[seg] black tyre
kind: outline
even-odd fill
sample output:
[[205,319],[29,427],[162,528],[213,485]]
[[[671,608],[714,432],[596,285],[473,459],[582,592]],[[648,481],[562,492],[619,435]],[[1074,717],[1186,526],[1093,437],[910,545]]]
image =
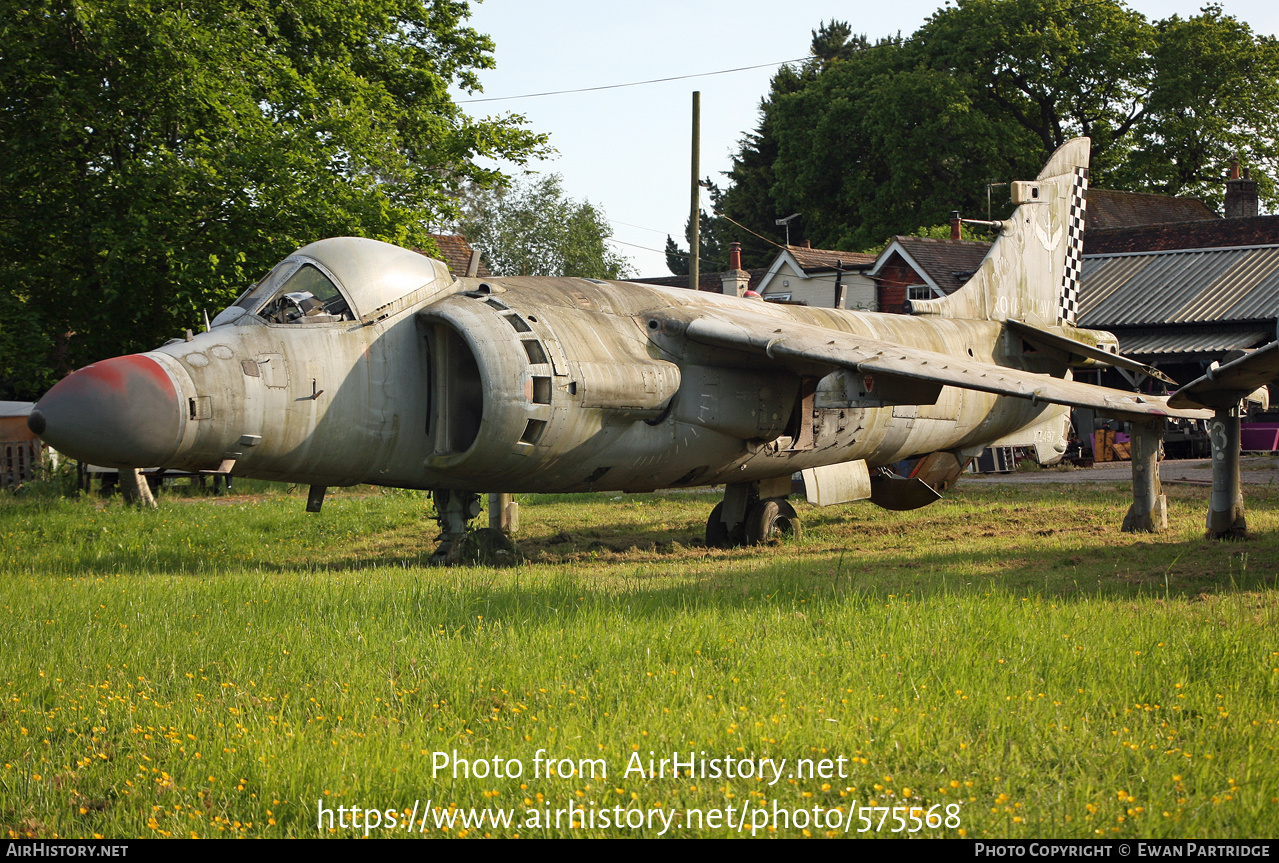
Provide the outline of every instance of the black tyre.
[[753,545],[789,538],[798,538],[802,532],[802,526],[792,506],[784,498],[771,498],[757,502],[748,512],[745,526],[747,543]]
[[740,524],[731,529],[722,521],[723,502],[721,501],[712,509],[706,525],[706,546],[713,548],[728,548],[737,547],[745,544],[744,526]]

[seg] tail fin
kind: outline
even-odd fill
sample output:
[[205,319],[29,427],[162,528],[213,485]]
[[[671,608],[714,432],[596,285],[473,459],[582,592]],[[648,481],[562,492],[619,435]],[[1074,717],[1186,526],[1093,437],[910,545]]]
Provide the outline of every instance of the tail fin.
[[1057,148],[1035,181],[1013,183],[1013,200],[1020,205],[1002,225],[1001,231],[976,273],[957,291],[944,299],[912,301],[911,313],[984,320],[1018,320],[1039,328],[1065,324],[1074,326],[1078,301],[1090,149],[1090,139],[1077,137]]

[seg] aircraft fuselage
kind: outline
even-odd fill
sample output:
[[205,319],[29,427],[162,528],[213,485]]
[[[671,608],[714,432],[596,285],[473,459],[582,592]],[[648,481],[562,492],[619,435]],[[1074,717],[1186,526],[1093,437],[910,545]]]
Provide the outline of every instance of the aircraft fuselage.
[[161,363],[176,382],[183,414],[178,450],[165,466],[205,471],[234,459],[236,475],[323,485],[366,483],[420,489],[496,489],[519,492],[651,489],[759,480],[824,465],[864,458],[872,468],[928,452],[978,446],[1034,428],[1025,443],[1056,444],[1065,429],[1047,441],[1042,426],[1063,409],[946,386],[932,404],[881,405],[871,380],[847,371],[802,373],[764,361],[757,368],[743,367],[740,355],[695,345],[651,325],[648,313],[749,303],[757,312],[924,350],[955,353],[1006,366],[1014,360],[1001,324],[786,306],[629,283],[511,278],[459,281],[453,294],[373,323],[266,324],[252,315],[143,355]]

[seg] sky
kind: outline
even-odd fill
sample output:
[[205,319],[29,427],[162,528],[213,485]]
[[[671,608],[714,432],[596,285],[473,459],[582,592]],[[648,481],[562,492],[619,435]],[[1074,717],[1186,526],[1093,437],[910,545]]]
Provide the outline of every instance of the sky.
[[[548,133],[558,156],[527,166],[539,174],[559,173],[568,196],[597,205],[610,219],[615,249],[630,259],[637,276],[669,275],[663,250],[667,233],[683,244],[683,228],[690,212],[691,93],[701,91],[700,174],[722,185],[741,138],[759,124],[759,106],[778,63],[806,58],[814,29],[823,21],[843,20],[873,38],[914,32],[941,4],[941,0],[898,0],[878,3],[792,0],[784,5],[772,0],[653,0],[623,3],[606,0],[487,0],[472,4],[471,27],[494,38],[496,68],[479,73],[484,93],[455,93],[456,100],[474,117],[521,113],[533,131]],[[1249,23],[1257,34],[1279,33],[1279,4],[1262,0],[1222,0],[1225,12]],[[1197,14],[1206,0],[1130,0],[1128,5],[1152,20]],[[531,97],[526,94],[616,85],[753,67],[761,68],[586,92]],[[506,173],[519,177],[524,169],[505,165]],[[703,191],[703,209],[711,204]]]

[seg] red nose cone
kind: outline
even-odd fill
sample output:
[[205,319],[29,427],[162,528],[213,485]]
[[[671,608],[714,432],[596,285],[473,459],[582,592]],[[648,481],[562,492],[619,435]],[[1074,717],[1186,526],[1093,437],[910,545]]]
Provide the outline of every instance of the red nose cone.
[[161,466],[177,452],[182,428],[181,399],[168,373],[158,362],[142,355],[129,355],[99,362],[77,371],[60,381],[36,404],[27,425],[52,447],[80,461],[111,467],[140,467]]

